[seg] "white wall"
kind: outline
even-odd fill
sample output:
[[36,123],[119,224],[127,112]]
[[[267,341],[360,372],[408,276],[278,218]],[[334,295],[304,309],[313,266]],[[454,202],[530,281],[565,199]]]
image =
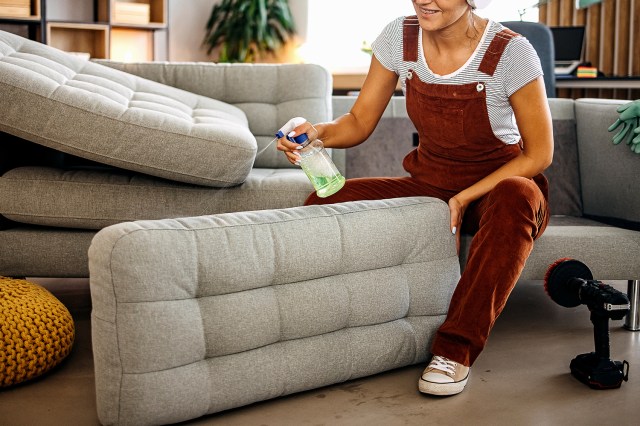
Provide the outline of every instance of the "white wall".
[[[212,8],[220,0],[169,0],[169,61],[211,61],[212,57],[207,56],[206,47],[202,45],[205,34],[205,27]],[[293,15],[299,36],[303,39],[306,37],[307,5],[307,0],[289,0],[290,7]]]

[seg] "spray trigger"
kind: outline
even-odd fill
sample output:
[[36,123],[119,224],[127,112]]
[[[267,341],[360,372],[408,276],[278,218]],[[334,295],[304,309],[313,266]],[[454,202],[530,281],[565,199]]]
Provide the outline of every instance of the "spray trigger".
[[308,140],[308,136],[305,134],[303,134],[293,137],[288,136],[296,127],[308,121],[302,117],[294,117],[287,122],[275,135],[277,139],[287,136],[286,137],[289,141],[301,144]]

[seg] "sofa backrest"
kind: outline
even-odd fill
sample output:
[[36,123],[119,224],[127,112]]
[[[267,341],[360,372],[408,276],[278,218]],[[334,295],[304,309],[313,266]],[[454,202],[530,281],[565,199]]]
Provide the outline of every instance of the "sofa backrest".
[[628,145],[623,142],[615,146],[611,140],[621,127],[609,133],[608,128],[620,117],[616,108],[630,101],[622,100],[596,99],[578,99],[575,103],[575,111],[577,126],[578,154],[579,154],[582,195],[585,215],[603,218],[610,218],[632,222],[628,225],[640,225],[640,156],[630,150]]
[[[330,73],[322,66],[311,64],[249,64],[157,62],[151,63],[125,63],[113,61],[100,60],[99,63],[148,79],[237,106],[247,114],[250,130],[257,139],[259,154],[256,158],[254,167],[277,168],[293,167],[276,148],[264,150],[280,127],[293,117],[300,116],[314,123],[330,120],[332,115],[331,95],[332,91],[332,82]],[[344,157],[337,159],[334,151],[334,160],[340,169],[344,170]]]
[[552,164],[543,172],[549,181],[549,203],[551,214],[555,215],[582,216],[583,208],[582,202],[580,172],[576,128],[576,118],[574,108],[574,101],[570,99],[550,98],[549,103],[553,122],[554,146],[554,154]]

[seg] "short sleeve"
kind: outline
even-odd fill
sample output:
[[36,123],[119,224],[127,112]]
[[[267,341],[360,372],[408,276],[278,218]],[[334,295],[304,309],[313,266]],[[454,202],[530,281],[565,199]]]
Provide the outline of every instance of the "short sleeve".
[[503,66],[501,70],[505,93],[509,97],[514,93],[527,84],[544,74],[541,65],[539,57],[533,47],[527,39],[523,37],[516,37],[510,41],[502,57]]
[[399,17],[387,25],[372,44],[372,51],[376,58],[383,66],[391,71],[398,73],[398,61],[399,59],[398,52],[402,53],[401,39],[402,41],[402,25],[405,17]]

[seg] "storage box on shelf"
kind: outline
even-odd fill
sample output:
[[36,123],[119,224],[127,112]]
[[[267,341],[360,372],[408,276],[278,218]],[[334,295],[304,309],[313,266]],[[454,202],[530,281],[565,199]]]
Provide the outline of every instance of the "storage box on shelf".
[[167,25],[167,0],[98,0],[98,17],[99,21],[110,22],[113,26],[124,25],[138,25],[150,28],[165,28]]
[[145,25],[150,23],[150,5],[147,3],[133,3],[118,1],[114,2],[113,19],[113,23],[116,24],[120,23],[125,24],[134,24]]
[[0,0],[0,16],[15,17],[29,17],[31,14],[31,7],[30,0]]
[[15,19],[21,19],[40,20],[40,0],[0,0],[0,19],[4,18]]

